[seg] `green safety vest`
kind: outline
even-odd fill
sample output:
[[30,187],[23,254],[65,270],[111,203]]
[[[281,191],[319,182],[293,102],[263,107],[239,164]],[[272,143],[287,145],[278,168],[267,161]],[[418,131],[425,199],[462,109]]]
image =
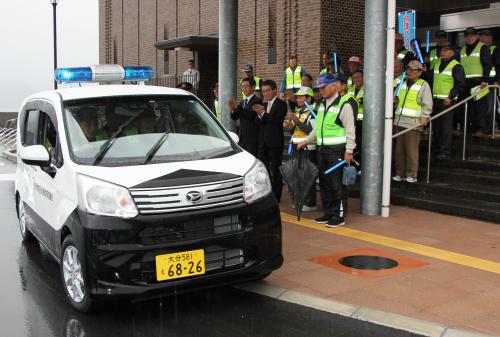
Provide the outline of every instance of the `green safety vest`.
[[301,78],[301,66],[297,66],[294,71],[289,67],[286,68],[286,89],[299,89],[301,86],[302,79]]
[[97,130],[95,138],[96,138],[96,141],[100,141],[107,140],[108,138],[107,134],[104,130],[100,129],[98,130]]
[[397,60],[402,61],[403,61],[403,60],[408,52],[408,50],[407,49],[403,49],[402,51],[397,54]]
[[440,57],[441,56],[437,55],[437,48],[435,48],[431,50],[429,55],[430,69],[434,69],[434,68]]
[[218,100],[216,100],[218,99],[214,100],[214,105],[216,114],[216,118],[219,119],[220,119],[219,104]]
[[[307,139],[308,135],[308,134],[303,131],[299,126],[295,126],[292,138],[292,142],[293,144],[297,144]],[[295,112],[301,123],[308,123],[310,118],[311,118],[311,114],[309,110],[307,109],[303,110],[300,108],[296,108]]]
[[320,71],[320,75],[323,74],[329,73],[328,72],[328,68],[324,68]]
[[408,90],[407,85],[407,80],[405,80],[398,96],[398,105],[395,114],[406,117],[416,118],[420,118],[422,111],[422,107],[417,101],[417,97],[422,85],[426,82],[422,79],[418,79]]
[[465,45],[461,50],[460,57],[460,62],[464,68],[465,72],[466,78],[479,78],[483,76],[483,69],[482,65],[480,61],[480,51],[484,43],[479,42],[473,50],[470,55],[466,55],[466,49]]
[[[460,62],[464,68],[466,78],[481,78],[483,75],[483,68],[480,59],[480,53],[481,49],[484,44],[482,42],[478,42],[476,46],[473,50],[470,55],[466,55],[466,49],[465,45],[461,50],[460,57]],[[475,100],[479,100],[488,94],[489,89],[483,91],[475,97]],[[471,92],[472,95],[472,89]]]
[[347,87],[349,87],[353,86],[352,77],[353,76],[349,76],[347,82]]
[[337,104],[332,104],[327,111],[324,103],[321,104],[317,112],[316,127],[317,144],[322,146],[345,144],[347,143],[346,133],[345,128],[340,126],[336,122],[342,108],[352,96],[348,94],[341,96],[341,97]]
[[[490,78],[494,78],[496,75],[496,70],[494,66],[491,69],[490,74]],[[492,46],[494,45],[490,46],[490,50],[493,55],[493,53],[494,49],[495,51],[496,46]]]
[[364,86],[361,87],[357,94],[355,94],[356,87],[353,85],[347,90],[348,95],[350,95],[355,98],[358,103],[358,109],[357,120],[362,121],[363,119],[363,107],[361,101],[363,99],[364,93]]
[[[441,58],[439,58],[434,68],[433,96],[435,98],[441,99],[445,99],[449,97],[450,92],[453,88],[454,84],[454,80],[452,75],[452,71],[455,66],[459,65],[459,61],[453,60],[444,68],[442,72],[439,71],[441,64]],[[455,99],[458,97],[454,97],[451,99]]]

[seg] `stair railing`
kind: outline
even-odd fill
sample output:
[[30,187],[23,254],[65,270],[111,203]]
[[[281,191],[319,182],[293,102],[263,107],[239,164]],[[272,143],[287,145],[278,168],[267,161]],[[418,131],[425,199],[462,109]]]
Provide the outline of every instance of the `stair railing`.
[[[477,93],[466,98],[442,111],[429,119],[429,134],[428,145],[427,162],[426,183],[430,183],[430,165],[431,159],[432,137],[432,121],[450,112],[463,105],[465,105],[464,111],[463,132],[463,137],[462,160],[466,160],[466,147],[467,137],[468,115],[468,102],[473,99],[484,91],[488,89],[493,89],[494,96],[493,107],[493,114],[492,139],[495,139],[496,117],[499,98],[498,97],[498,89],[500,89],[500,85],[488,85]],[[410,131],[417,129],[421,127],[421,125],[416,125],[416,126],[403,130],[393,135],[392,140]]]

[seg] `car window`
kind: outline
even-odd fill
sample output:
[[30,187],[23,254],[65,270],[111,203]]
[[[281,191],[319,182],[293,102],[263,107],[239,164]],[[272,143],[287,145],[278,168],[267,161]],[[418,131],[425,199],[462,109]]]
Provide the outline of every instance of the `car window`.
[[[210,112],[196,99],[190,96],[156,95],[147,96],[105,97],[64,102],[64,114],[69,146],[74,161],[79,164],[92,165],[96,162],[99,165],[108,166],[133,165],[145,163],[155,163],[175,161],[200,160],[232,154],[239,150]],[[115,135],[116,137],[101,159],[96,161],[106,143]]]
[[35,145],[38,144],[38,131],[40,111],[38,110],[28,110],[26,114],[25,122],[21,137],[22,139],[22,144],[25,146]]
[[54,165],[59,166],[62,164],[62,154],[59,142],[59,139],[56,127],[50,117],[41,111],[40,116],[40,123],[41,127],[39,128],[40,136],[40,144],[46,148],[50,155],[51,160]]

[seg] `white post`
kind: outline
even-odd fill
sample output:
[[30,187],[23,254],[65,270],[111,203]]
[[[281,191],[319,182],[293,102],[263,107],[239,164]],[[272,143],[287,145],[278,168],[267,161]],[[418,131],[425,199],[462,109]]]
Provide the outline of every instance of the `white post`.
[[394,52],[396,3],[396,0],[388,0],[387,33],[386,62],[386,82],[385,121],[384,144],[383,182],[382,198],[381,213],[382,217],[388,217],[390,212],[391,173],[392,153],[393,109],[393,95],[394,90],[393,86],[394,74]]

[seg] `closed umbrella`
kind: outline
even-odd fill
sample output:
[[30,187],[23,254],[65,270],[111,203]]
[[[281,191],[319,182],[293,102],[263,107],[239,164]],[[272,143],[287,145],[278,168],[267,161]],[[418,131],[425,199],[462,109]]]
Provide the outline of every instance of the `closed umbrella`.
[[280,168],[283,178],[288,188],[296,213],[298,220],[300,220],[300,214],[308,193],[318,177],[319,171],[315,164],[308,159],[307,150],[298,151],[298,154],[283,164]]

